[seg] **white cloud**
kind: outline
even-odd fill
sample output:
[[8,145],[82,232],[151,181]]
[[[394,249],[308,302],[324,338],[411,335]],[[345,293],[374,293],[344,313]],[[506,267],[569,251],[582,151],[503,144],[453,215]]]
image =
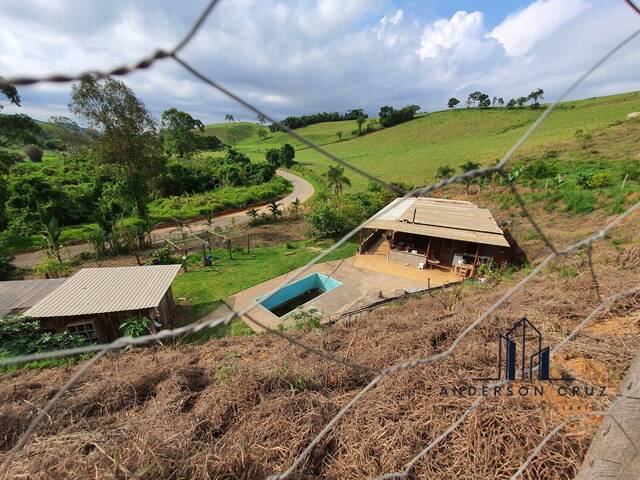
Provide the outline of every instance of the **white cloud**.
[[561,27],[571,20],[583,13],[589,6],[588,0],[537,0],[526,8],[514,14],[510,15],[499,25],[492,30],[491,36],[497,39],[511,56],[523,55],[528,52],[540,41],[549,37]]
[[[552,99],[618,41],[637,27],[637,18],[618,0],[560,0],[536,1],[489,32],[483,12],[458,12],[447,18],[418,18],[392,0],[236,0],[220,2],[197,36],[181,55],[198,69],[276,117],[321,111],[342,111],[360,107],[375,115],[381,105],[418,104],[426,110],[443,109],[449,96],[465,98],[469,91],[480,90],[506,98],[528,94],[533,88],[543,87],[547,101]],[[203,6],[203,0],[183,0],[179,9],[173,0],[113,0],[109,2],[88,2],[81,0],[4,0],[0,16],[0,74],[7,76],[28,74],[35,75],[112,67],[147,56],[158,47],[169,48],[183,34]],[[227,112],[251,121],[256,116],[198,80],[171,60],[163,60],[151,68],[123,77],[157,117],[170,106],[187,110],[207,122],[221,120]],[[638,41],[619,53],[578,90],[575,96],[613,93],[623,89],[640,89],[640,57],[636,53]],[[69,85],[49,84],[19,88],[23,101],[22,111],[44,119],[51,113],[68,115]],[[48,9],[37,10],[44,1]],[[18,111],[10,106],[4,111]]]
[[425,27],[421,37],[420,45],[418,53],[422,59],[429,58],[436,58],[444,51],[462,45],[474,44],[484,36],[484,15],[480,12],[467,13],[466,11],[457,11],[451,19],[440,19]]

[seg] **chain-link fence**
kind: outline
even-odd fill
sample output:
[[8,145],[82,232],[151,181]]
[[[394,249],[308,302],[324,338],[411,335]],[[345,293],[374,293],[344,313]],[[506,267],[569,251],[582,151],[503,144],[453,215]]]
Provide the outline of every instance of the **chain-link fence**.
[[[140,346],[159,340],[173,338],[227,324],[237,317],[246,317],[269,334],[277,336],[312,355],[372,375],[370,381],[349,401],[338,412],[300,453],[288,469],[269,478],[283,479],[302,474],[301,469],[309,455],[342,418],[386,377],[414,367],[432,365],[452,355],[467,336],[535,278],[554,261],[580,251],[585,252],[589,259],[588,266],[599,303],[564,339],[551,350],[551,355],[564,348],[574,337],[607,308],[623,299],[640,295],[640,286],[605,297],[601,296],[597,273],[590,258],[594,243],[600,241],[640,209],[640,202],[633,205],[599,231],[569,246],[557,246],[545,233],[545,229],[533,216],[514,182],[510,179],[507,169],[510,160],[517,151],[555,109],[560,102],[564,100],[584,81],[620,50],[624,48],[640,35],[640,29],[623,39],[571,84],[557,100],[546,108],[495,166],[475,169],[428,186],[405,192],[365,170],[349,163],[290,129],[248,101],[215,81],[182,58],[181,54],[219,2],[211,0],[205,9],[182,40],[170,51],[159,50],[139,62],[105,71],[84,72],[76,75],[54,75],[41,78],[21,77],[0,80],[0,85],[30,85],[43,82],[70,82],[89,78],[96,79],[125,75],[134,71],[148,68],[158,61],[171,60],[214,89],[233,99],[249,110],[271,122],[300,142],[336,163],[407,198],[427,195],[452,184],[497,173],[504,178],[522,213],[550,252],[546,257],[463,330],[444,351],[424,358],[416,358],[389,366],[380,371],[308,344],[285,331],[271,328],[252,316],[251,311],[258,306],[257,301],[242,309],[221,317],[136,338],[124,337],[108,344],[87,346],[0,359],[0,367],[29,361],[91,353],[96,354],[80,367],[36,415],[11,451],[7,453],[0,469],[0,474],[4,475],[13,459],[18,455],[38,426],[69,389],[99,360],[109,351],[120,350],[128,346]],[[251,249],[251,237],[245,234],[234,237],[232,232],[217,232],[213,228],[196,232],[179,232],[155,240],[158,244],[162,243],[170,245],[177,250],[203,250],[225,247],[232,256],[234,249]],[[410,475],[416,464],[458,428],[486,399],[480,395],[446,429],[426,443],[405,465],[402,470],[379,475],[378,479],[405,478]],[[292,275],[270,293],[274,292],[300,278],[314,265],[342,245],[376,218],[388,211],[384,208],[378,215],[361,224]],[[609,410],[568,417],[550,431],[522,464],[512,478],[518,478],[553,435],[557,433],[568,423],[589,416],[612,416]],[[626,1],[632,8],[640,13],[632,2]],[[491,387],[502,385],[503,381],[494,383]],[[620,396],[612,405],[624,398]]]

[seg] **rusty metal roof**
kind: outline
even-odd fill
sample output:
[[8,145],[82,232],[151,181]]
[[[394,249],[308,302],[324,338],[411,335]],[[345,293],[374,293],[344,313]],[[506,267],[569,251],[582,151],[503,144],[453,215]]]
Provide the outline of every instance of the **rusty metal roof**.
[[0,317],[11,314],[20,313],[29,308],[49,294],[53,290],[66,281],[66,278],[60,279],[31,280],[9,281],[0,282]]
[[94,268],[82,269],[24,313],[24,315],[36,318],[72,316],[146,309],[157,307],[181,267],[180,265],[161,265],[157,266],[145,266]]
[[392,203],[392,207],[376,219],[367,224],[365,228],[383,229],[410,233],[427,236],[501,246],[510,246],[489,210],[481,208],[471,202],[454,200],[418,197],[418,198],[401,200],[397,199]]

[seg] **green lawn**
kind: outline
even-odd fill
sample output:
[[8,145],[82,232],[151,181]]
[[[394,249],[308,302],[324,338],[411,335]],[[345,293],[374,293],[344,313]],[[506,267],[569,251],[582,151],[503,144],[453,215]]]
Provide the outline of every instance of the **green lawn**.
[[[331,122],[312,125],[295,131],[324,146],[327,150],[387,181],[403,181],[418,185],[433,181],[438,166],[449,165],[455,168],[469,160],[486,165],[492,164],[504,154],[543,111],[523,108],[462,109],[430,113],[403,124],[360,137],[348,139],[356,122]],[[576,142],[576,130],[582,130],[587,134],[594,134],[624,120],[629,112],[640,111],[640,92],[566,102],[553,112],[521,149],[520,155],[540,155],[567,142]],[[297,150],[295,159],[317,173],[324,173],[331,161],[313,150],[305,148],[286,134],[278,132],[261,141],[256,135],[249,135],[237,142],[236,148],[256,160],[264,159],[263,151],[283,143],[291,143]],[[367,180],[354,173],[347,172],[356,191],[366,188]],[[344,131],[343,141],[337,142],[336,131]]]
[[[215,269],[205,268],[178,276],[173,283],[174,299],[184,298],[190,307],[188,321],[196,321],[219,306],[222,299],[257,284],[291,271],[306,264],[322,250],[329,247],[333,242],[327,240],[321,241],[308,240],[282,245],[252,249],[250,253],[234,253],[233,260],[229,260],[227,251],[219,250],[215,252]],[[358,244],[348,242],[322,260],[327,261],[345,258],[354,255]],[[221,327],[208,334],[208,338],[222,336],[247,330],[237,323],[234,325]],[[193,260],[202,261],[194,255]]]

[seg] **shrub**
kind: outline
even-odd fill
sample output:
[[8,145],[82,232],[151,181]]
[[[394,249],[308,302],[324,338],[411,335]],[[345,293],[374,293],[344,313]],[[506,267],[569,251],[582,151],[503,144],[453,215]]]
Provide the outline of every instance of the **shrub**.
[[43,150],[39,146],[31,144],[32,145],[26,145],[24,149],[25,153],[29,159],[33,162],[41,162],[43,155]]
[[600,171],[592,175],[589,181],[591,188],[602,188],[610,186],[614,184],[616,180],[616,178],[614,174],[608,171]]
[[70,266],[63,262],[61,262],[56,259],[49,259],[45,260],[35,268],[35,271],[38,275],[43,276],[46,278],[60,278],[64,277],[68,275],[70,271]]
[[558,172],[558,168],[556,164],[552,162],[543,160],[544,159],[538,159],[528,165],[524,175],[532,179],[543,179],[550,178],[556,176]]
[[594,194],[588,191],[572,190],[566,190],[563,194],[563,198],[565,205],[565,211],[579,214],[584,213],[589,213],[595,210],[596,200]]
[[622,174],[623,178],[628,176],[628,179],[633,180],[640,180],[640,161],[636,160],[633,161],[625,162],[622,167]]
[[120,326],[120,330],[124,336],[135,338],[149,333],[150,332],[149,328],[151,323],[150,319],[146,317],[134,317],[126,319],[122,322]]
[[151,255],[154,259],[154,264],[161,264],[165,265],[168,264],[179,263],[171,256],[171,248],[164,246],[166,247],[159,248],[153,251]]
[[14,270],[12,263],[13,257],[13,253],[8,241],[5,235],[0,234],[0,280],[6,280]]
[[19,318],[8,317],[4,318],[0,318],[0,343],[3,351],[12,356],[30,354],[48,350],[54,350],[70,348],[80,346],[86,343],[86,339],[84,337],[66,332],[57,333],[43,332],[40,331],[40,323],[38,320]]
[[351,221],[340,213],[340,211],[326,204],[307,215],[307,221],[310,227],[310,234],[314,237],[318,238],[335,237],[341,236],[350,230]]

